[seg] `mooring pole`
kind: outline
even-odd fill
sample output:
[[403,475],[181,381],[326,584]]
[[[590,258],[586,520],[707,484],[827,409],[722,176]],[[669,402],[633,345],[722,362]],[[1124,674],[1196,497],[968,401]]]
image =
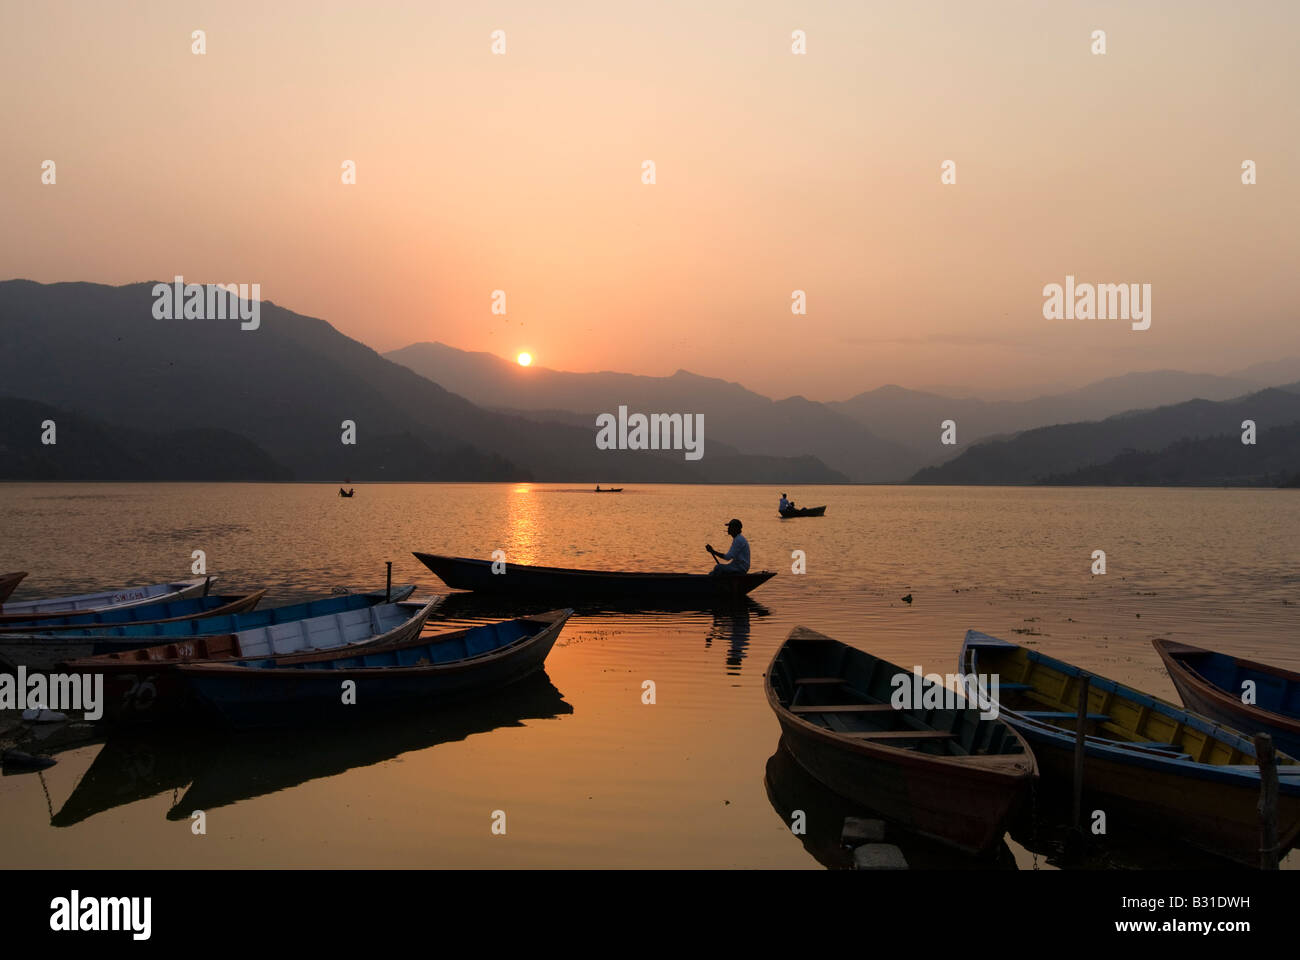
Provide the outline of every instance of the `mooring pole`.
[[386,561],[387,572],[386,593],[385,603],[391,602],[392,570],[392,561]]
[[1090,675],[1081,672],[1077,703],[1073,785],[1073,825],[1076,831],[1082,832],[1082,791],[1083,787],[1087,716],[1090,686]]
[[1259,733],[1253,737],[1261,781],[1258,809],[1260,820],[1260,867],[1264,870],[1277,870],[1279,858],[1277,825],[1279,784],[1273,740],[1269,734]]

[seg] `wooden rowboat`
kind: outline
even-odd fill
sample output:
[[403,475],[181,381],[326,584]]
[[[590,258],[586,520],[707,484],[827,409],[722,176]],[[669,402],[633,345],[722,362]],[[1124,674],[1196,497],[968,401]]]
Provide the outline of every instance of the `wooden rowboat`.
[[130,625],[149,625],[185,621],[197,618],[208,618],[252,610],[264,597],[266,590],[260,590],[241,595],[209,595],[178,600],[55,617],[0,624],[0,640],[9,635],[19,634],[48,636],[63,633],[104,633]]
[[418,638],[427,618],[443,599],[438,596],[412,601],[367,603],[368,595],[353,595],[350,599],[349,608],[311,617],[252,626],[224,636],[199,636],[137,650],[67,661],[62,666],[69,671],[104,675],[106,718],[117,721],[149,721],[190,705],[183,682],[176,675],[182,664],[284,657],[365,646],[389,646]]
[[544,596],[565,601],[587,599],[630,600],[645,604],[712,603],[738,600],[777,574],[768,571],[742,574],[718,575],[679,573],[614,572],[514,564],[505,564],[503,573],[493,573],[493,561],[441,556],[417,552],[413,555],[451,588],[515,595]]
[[[1107,799],[1142,820],[1204,850],[1254,866],[1259,864],[1259,802],[1261,780],[1252,742],[1238,732],[1190,711],[1105,678],[1089,674],[1088,715],[1085,721],[1084,793]],[[1001,716],[1025,737],[1038,757],[1045,785],[1069,788],[1073,778],[1076,712],[1083,670],[1030,649],[969,630],[959,660],[963,673],[998,676]],[[1288,850],[1300,832],[1300,762],[1279,751],[1278,850]]]
[[180,600],[207,595],[214,577],[202,577],[187,580],[137,587],[126,587],[95,593],[6,604],[0,612],[0,624],[58,618],[75,612],[93,612]]
[[[283,724],[308,720],[345,721],[403,706],[434,705],[487,693],[518,681],[542,669],[546,657],[572,611],[565,609],[458,631],[362,648],[267,659],[181,664],[176,668],[196,698],[225,723],[241,728]],[[339,694],[347,680],[354,684],[352,703]]]
[[14,572],[0,575],[0,607],[2,607],[5,601],[13,592],[19,583],[27,576],[27,572]]
[[976,706],[895,708],[893,677],[906,676],[910,687],[914,673],[806,628],[796,627],[778,650],[764,679],[768,702],[781,724],[785,745],[802,767],[828,788],[915,832],[977,856],[998,846],[1010,818],[1024,800],[1037,771],[1034,755],[1022,738],[1009,726],[996,719],[982,719]]
[[798,508],[779,511],[780,515],[784,518],[813,517],[819,517],[824,516],[827,507],[823,505],[818,507],[808,508]]
[[252,604],[238,608],[228,605],[210,613],[187,618],[150,622],[103,623],[84,628],[63,629],[52,633],[0,633],[0,663],[44,668],[70,660],[132,651],[170,641],[176,642],[227,636],[240,631],[285,624],[312,618],[368,608],[384,603],[404,600],[415,590],[414,586],[394,588],[388,598],[383,591],[330,597],[305,603],[252,611]]
[[[1186,707],[1250,735],[1264,731],[1272,736],[1278,749],[1293,756],[1300,756],[1300,674],[1265,664],[1184,644],[1156,638],[1153,643]],[[1242,701],[1245,682],[1253,684],[1254,704],[1247,704]]]

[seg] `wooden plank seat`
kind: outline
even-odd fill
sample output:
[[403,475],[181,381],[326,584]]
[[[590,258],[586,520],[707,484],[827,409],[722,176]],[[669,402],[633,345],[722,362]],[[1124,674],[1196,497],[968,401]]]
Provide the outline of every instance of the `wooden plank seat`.
[[800,705],[790,707],[791,712],[798,714],[869,712],[900,712],[889,704],[868,704],[859,703],[855,704],[823,705]]
[[[1017,711],[1023,716],[1028,718],[1046,720],[1077,720],[1077,712],[1069,711]],[[1087,713],[1087,720],[1105,722],[1111,719],[1109,715],[1103,714]]]
[[845,732],[840,735],[859,739],[882,740],[913,739],[946,739],[955,737],[954,733],[946,731],[930,730],[887,730],[883,731],[855,731]]

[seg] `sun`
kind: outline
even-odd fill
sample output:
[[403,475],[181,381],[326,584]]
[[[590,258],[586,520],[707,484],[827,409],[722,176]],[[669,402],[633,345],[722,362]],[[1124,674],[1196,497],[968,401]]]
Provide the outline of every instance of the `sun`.
[[517,359],[518,365],[526,367],[532,363],[532,356],[526,352],[522,352],[518,355]]

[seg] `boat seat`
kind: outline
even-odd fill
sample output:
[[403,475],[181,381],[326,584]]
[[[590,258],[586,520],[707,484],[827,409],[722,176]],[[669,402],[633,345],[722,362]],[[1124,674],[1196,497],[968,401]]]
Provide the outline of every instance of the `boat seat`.
[[794,706],[790,708],[792,713],[803,714],[853,712],[897,712],[894,707],[889,704],[859,704],[821,705]]
[[858,731],[846,732],[841,735],[858,739],[944,739],[956,737],[954,733],[946,731],[930,730],[889,730],[885,731]]
[[838,677],[809,677],[805,678],[798,678],[794,681],[796,685],[838,685],[847,683],[846,679]]
[[[1018,711],[1022,716],[1033,719],[1054,720],[1077,720],[1077,712],[1069,711]],[[1111,719],[1109,715],[1088,713],[1086,719],[1105,722]]]
[[1000,691],[1015,691],[1030,690],[1034,687],[1030,684],[1011,682],[999,682],[998,686]]

